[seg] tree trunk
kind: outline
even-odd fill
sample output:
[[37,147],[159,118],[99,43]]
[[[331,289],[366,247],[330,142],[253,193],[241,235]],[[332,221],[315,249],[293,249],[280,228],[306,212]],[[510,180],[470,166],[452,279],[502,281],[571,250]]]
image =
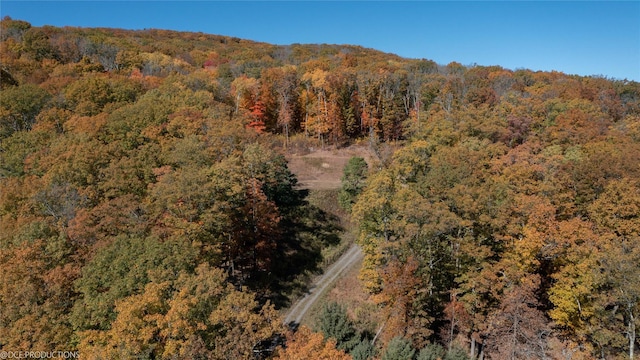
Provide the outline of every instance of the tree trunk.
[[517,341],[517,335],[519,330],[518,327],[518,319],[517,315],[514,315],[514,319],[513,330],[511,345],[511,359],[515,359],[516,357]]
[[285,124],[285,149],[288,149],[289,141],[289,128],[288,124]]
[[308,139],[309,132],[308,131],[308,109],[306,113],[305,112],[304,127],[305,139]]
[[454,336],[455,318],[455,304],[454,304],[451,318],[450,322],[451,321],[449,333],[449,338],[448,351],[451,352],[452,348],[453,340]]
[[474,337],[472,336],[471,335],[470,353],[469,352],[470,358],[470,359],[474,359],[475,358],[476,346],[476,342]]
[[634,359],[634,353],[636,334],[635,317],[633,313],[633,309],[631,308],[632,304],[628,304],[629,318],[629,325],[628,323],[629,331],[629,335],[628,333],[629,341],[629,359],[632,360]]

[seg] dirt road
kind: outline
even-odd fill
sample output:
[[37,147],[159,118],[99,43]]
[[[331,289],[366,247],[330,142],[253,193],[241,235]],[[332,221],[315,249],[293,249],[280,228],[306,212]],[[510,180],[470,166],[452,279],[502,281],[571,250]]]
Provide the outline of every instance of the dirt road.
[[[345,166],[352,156],[361,156],[371,162],[371,155],[368,149],[362,146],[352,146],[352,147],[336,150],[317,150],[305,155],[292,155],[287,158],[290,170],[298,177],[300,187],[315,190],[338,189],[341,184],[341,177]],[[361,250],[357,245],[353,244],[337,261],[327,268],[325,272],[310,284],[309,290],[305,296],[295,301],[286,313],[284,320],[285,324],[300,324],[309,310],[321,299],[321,295],[343,275],[360,261],[364,256]]]
[[308,292],[304,297],[293,303],[285,317],[284,324],[300,324],[306,314],[318,300],[323,292],[332,284],[344,273],[357,263],[364,256],[358,245],[354,244],[334,263],[330,266],[324,274],[315,279]]

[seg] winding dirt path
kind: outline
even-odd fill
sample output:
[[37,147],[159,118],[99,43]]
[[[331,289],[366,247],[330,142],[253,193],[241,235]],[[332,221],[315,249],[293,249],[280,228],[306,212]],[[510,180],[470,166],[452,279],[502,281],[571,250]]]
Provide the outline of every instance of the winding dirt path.
[[[371,155],[365,146],[353,146],[349,148],[334,150],[318,150],[306,155],[292,155],[288,157],[289,167],[298,179],[300,187],[313,190],[336,189],[340,187],[344,167],[352,156],[361,156],[370,161]],[[319,300],[324,292],[361,260],[364,256],[359,246],[353,243],[338,260],[328,267],[324,273],[316,278],[310,285],[309,290],[303,297],[295,301],[288,310],[284,318],[284,324],[300,324],[307,313]]]
[[327,269],[325,273],[314,280],[313,284],[305,296],[294,303],[285,317],[284,324],[300,324],[306,314],[318,300],[323,292],[339,278],[344,273],[361,260],[364,256],[359,246],[354,243],[340,258]]

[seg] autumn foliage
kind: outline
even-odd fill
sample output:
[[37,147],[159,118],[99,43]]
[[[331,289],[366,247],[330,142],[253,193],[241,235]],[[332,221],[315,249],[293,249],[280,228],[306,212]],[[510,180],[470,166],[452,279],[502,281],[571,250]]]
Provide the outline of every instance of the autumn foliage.
[[298,138],[316,148],[366,142],[377,157],[368,167],[361,164],[356,186],[344,198],[359,229],[358,242],[365,254],[360,276],[380,315],[378,346],[402,345],[399,353],[427,354],[427,349],[461,349],[472,358],[508,359],[635,358],[640,346],[640,84],[632,81],[458,64],[439,65],[429,60],[411,60],[355,46],[319,45],[271,45],[222,36],[167,31],[34,27],[23,21],[4,18],[0,28],[0,349],[78,349],[86,358],[254,358],[256,344],[285,335],[288,343],[271,355],[281,359],[350,358],[331,340],[304,327],[287,335],[276,309],[287,305],[301,276],[317,270],[332,227],[305,198],[282,153]]

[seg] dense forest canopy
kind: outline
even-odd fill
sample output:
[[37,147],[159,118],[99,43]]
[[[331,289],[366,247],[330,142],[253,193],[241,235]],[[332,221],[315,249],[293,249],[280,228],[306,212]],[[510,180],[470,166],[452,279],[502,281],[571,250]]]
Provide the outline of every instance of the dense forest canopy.
[[[0,23],[0,349],[78,350],[84,358],[253,358],[256,345],[287,333],[276,310],[287,306],[300,275],[319,269],[322,249],[335,243],[337,227],[330,215],[309,203],[282,155],[302,142],[323,148],[366,142],[378,156],[374,164],[356,163],[346,176],[352,186],[340,197],[360,230],[358,241],[365,254],[360,277],[382,317],[375,349],[356,335],[358,328],[336,336],[330,325],[318,334],[304,327],[286,335],[288,345],[270,356],[287,359],[308,356],[343,358],[633,359],[638,356],[640,311],[640,84],[636,82],[487,66],[442,65],[349,45],[272,45],[223,36],[169,31],[39,27],[6,17]],[[349,322],[335,308],[331,316]]]

